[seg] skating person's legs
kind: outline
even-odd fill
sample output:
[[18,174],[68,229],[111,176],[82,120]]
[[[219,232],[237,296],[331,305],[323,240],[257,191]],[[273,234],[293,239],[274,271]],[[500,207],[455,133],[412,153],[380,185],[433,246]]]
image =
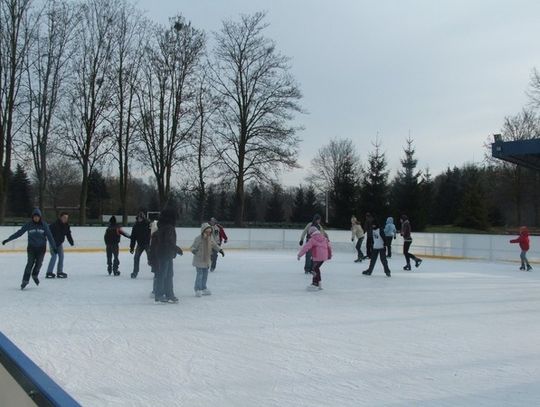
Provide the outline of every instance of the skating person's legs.
[[203,276],[205,268],[202,268],[196,267],[196,275],[194,287],[194,290],[197,296],[200,296],[203,289]]
[[410,262],[410,256],[409,249],[412,243],[412,241],[405,241],[404,244],[403,249],[403,253],[405,257],[406,262],[406,266],[404,266],[404,270],[409,270],[411,269]]
[[391,236],[385,238],[385,247],[387,252],[386,253],[386,257],[391,258],[392,252],[392,243],[393,237]]
[[305,255],[305,263],[304,268],[305,274],[308,274],[312,272],[313,265],[312,256],[310,251],[308,251]]
[[112,253],[114,258],[113,263],[113,272],[115,276],[119,275],[120,274],[119,269],[119,263],[120,265],[119,258],[119,247],[118,245],[114,245],[113,247],[112,245]]
[[176,299],[174,292],[173,281],[174,274],[173,267],[173,260],[169,258],[164,264],[165,270],[165,274],[163,278],[164,284],[164,292],[165,296],[168,300],[172,300]]
[[378,251],[376,250],[372,250],[371,253],[369,268],[362,273],[364,275],[371,275],[375,265],[377,259],[378,253]]
[[366,242],[366,254],[365,258],[372,258],[373,248],[373,237],[368,236]]
[[527,271],[531,271],[532,269],[532,267],[530,265],[526,256],[527,252],[523,250],[522,250],[520,254],[521,264],[521,269],[524,270],[525,270],[525,266]]
[[160,261],[158,266],[154,268],[154,294],[156,302],[161,301],[165,301],[164,281],[165,273],[165,266],[164,262]]
[[389,268],[388,263],[386,256],[386,248],[385,250],[384,248],[379,250],[379,254],[381,262],[383,265],[384,271],[387,276],[390,277],[391,273]]
[[146,251],[148,256],[148,250],[147,246],[137,245],[134,255],[134,260],[133,271],[131,277],[135,278],[138,274],[140,266],[140,258],[143,252]]
[[28,283],[33,269],[37,258],[37,253],[35,249],[28,246],[27,251],[27,263],[25,267],[21,286],[21,289],[25,287]]
[[357,240],[357,242],[355,248],[357,252],[357,258],[356,262],[360,262],[364,257],[364,255],[361,248],[364,238],[365,237],[362,237]]
[[56,276],[54,273],[54,269],[58,255],[58,250],[57,252],[53,252],[51,249],[50,254],[50,259],[47,270],[46,274],[46,278],[55,278]]
[[314,261],[313,264],[313,271],[314,273],[312,281],[312,285],[317,286],[319,286],[321,281],[321,273],[320,269],[323,263],[323,261]]
[[107,245],[106,248],[107,269],[109,276],[112,272],[112,264],[113,246],[111,245]]
[[216,268],[217,260],[218,256],[218,252],[214,250],[212,250],[211,259],[211,265],[210,270],[213,272]]

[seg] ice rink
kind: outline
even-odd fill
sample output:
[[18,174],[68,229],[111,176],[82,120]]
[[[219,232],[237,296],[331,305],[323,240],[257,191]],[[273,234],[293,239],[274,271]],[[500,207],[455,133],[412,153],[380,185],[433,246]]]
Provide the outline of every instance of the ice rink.
[[353,264],[353,253],[336,253],[334,259],[323,266],[323,292],[306,292],[310,279],[303,272],[303,262],[296,262],[295,251],[229,251],[218,262],[218,270],[209,276],[210,297],[196,298],[193,294],[194,273],[190,252],[175,260],[175,288],[180,304],[156,305],[150,297],[153,276],[145,264],[136,280],[130,279],[132,256],[124,251],[121,255],[121,277],[111,277],[106,274],[105,253],[66,253],[67,280],[45,280],[48,254],[41,272],[39,288],[32,283],[22,292],[19,287],[26,258],[24,253],[0,254],[0,330],[84,406],[295,406],[478,406],[540,406],[540,266],[533,272],[518,272],[518,264],[428,259],[414,272],[403,272],[403,255],[395,254],[390,263],[392,278],[385,278],[379,263],[371,277],[360,276],[367,263]]

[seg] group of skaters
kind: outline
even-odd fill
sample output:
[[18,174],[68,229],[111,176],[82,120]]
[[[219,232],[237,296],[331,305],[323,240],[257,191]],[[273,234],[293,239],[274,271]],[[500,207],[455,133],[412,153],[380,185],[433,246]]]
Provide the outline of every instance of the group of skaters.
[[[130,235],[123,231],[115,216],[111,217],[104,235],[106,249],[107,271],[109,275],[120,276],[119,246],[121,235],[130,239],[130,253],[135,254],[131,278],[137,278],[142,252],[146,253],[151,270],[154,274],[152,295],[157,303],[178,303],[178,298],[174,295],[173,278],[173,259],[178,255],[183,256],[183,250],[178,246],[175,227],[176,221],[176,212],[172,209],[164,209],[160,214],[158,220],[150,222],[141,211],[137,216]],[[39,274],[46,251],[46,244],[48,240],[51,255],[45,278],[68,278],[63,269],[64,255],[63,244],[66,239],[72,247],[74,242],[71,232],[68,213],[62,212],[55,221],[49,225],[43,219],[40,209],[33,209],[31,220],[2,242],[3,245],[28,233],[27,260],[21,285],[21,291],[29,284],[30,278],[39,286]],[[386,277],[391,277],[387,259],[392,256],[392,241],[396,238],[398,231],[391,216],[383,226],[370,213],[366,213],[364,225],[353,215],[351,219],[351,242],[356,242],[355,247],[357,253],[356,264],[369,259],[369,267],[361,273],[368,277],[372,273],[379,257]],[[225,255],[221,246],[228,239],[223,227],[212,217],[208,223],[203,223],[190,248],[193,255],[192,264],[196,270],[194,289],[196,297],[211,295],[211,291],[207,287],[208,271],[213,272],[216,268],[218,254]],[[332,258],[332,250],[328,235],[321,224],[322,218],[317,213],[303,230],[299,243],[302,247],[297,256],[298,260],[305,255],[304,272],[312,275],[312,283],[307,289],[314,291],[321,291],[321,265]],[[406,263],[404,270],[411,270],[411,259],[417,269],[423,261],[409,251],[412,243],[411,224],[407,216],[403,214],[400,218],[401,226],[399,232],[403,239],[403,252]],[[530,246],[528,227],[522,226],[518,238],[509,241],[520,245],[521,270],[533,270],[526,256]],[[361,250],[365,238],[366,256]]]
[[[130,253],[134,255],[133,270],[130,277],[136,279],[139,272],[141,255],[146,252],[149,264],[154,275],[152,295],[157,303],[178,303],[178,298],[174,295],[173,278],[173,259],[178,255],[183,256],[183,250],[178,246],[175,227],[176,221],[176,212],[172,209],[164,209],[156,221],[150,222],[141,211],[137,216],[130,235],[125,232],[114,216],[110,218],[104,236],[106,252],[107,271],[109,275],[120,276],[119,246],[122,235],[130,240]],[[2,242],[3,245],[28,233],[27,259],[20,290],[25,289],[31,278],[37,286],[40,282],[39,275],[46,251],[48,241],[51,256],[45,278],[67,278],[67,274],[63,270],[64,257],[63,244],[66,239],[72,247],[74,243],[69,223],[69,215],[65,212],[61,213],[56,221],[49,225],[43,218],[40,209],[33,209],[31,220]],[[221,245],[227,242],[227,236],[223,227],[212,217],[208,223],[203,223],[199,235],[195,237],[190,249],[193,254],[192,263],[196,270],[194,289],[197,297],[211,295],[211,291],[207,288],[208,271],[213,272],[216,268],[218,254],[225,255]]]
[[[366,213],[364,227],[354,215],[351,219],[351,242],[356,242],[355,247],[357,254],[357,258],[354,262],[359,263],[366,259],[370,260],[368,268],[361,273],[366,276],[370,276],[379,257],[386,277],[391,277],[391,271],[386,260],[392,256],[392,241],[397,237],[397,230],[392,217],[388,217],[384,226],[380,225],[375,217],[370,212]],[[297,256],[298,260],[305,255],[306,257],[304,267],[305,274],[313,274],[312,282],[307,290],[318,291],[322,289],[320,268],[324,262],[332,258],[332,250],[328,236],[321,224],[321,216],[317,213],[311,222],[307,224],[302,233],[299,243],[302,247]],[[423,260],[408,251],[412,243],[411,230],[411,225],[407,215],[402,215],[400,219],[401,223],[400,233],[404,240],[403,252],[406,262],[403,270],[411,270],[411,260],[415,262],[415,267],[419,267]],[[362,251],[363,240],[366,239],[366,256]]]

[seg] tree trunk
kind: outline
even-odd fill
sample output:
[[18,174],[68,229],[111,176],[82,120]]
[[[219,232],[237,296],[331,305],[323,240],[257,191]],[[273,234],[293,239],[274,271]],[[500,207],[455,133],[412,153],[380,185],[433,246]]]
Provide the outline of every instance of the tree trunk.
[[234,222],[236,227],[243,227],[244,199],[244,181],[242,176],[237,177],[237,183],[235,191],[235,215]]
[[79,217],[79,221],[81,226],[85,226],[87,221],[86,214],[87,201],[88,189],[88,170],[86,167],[83,171],[83,175],[81,188],[79,208],[80,208]]

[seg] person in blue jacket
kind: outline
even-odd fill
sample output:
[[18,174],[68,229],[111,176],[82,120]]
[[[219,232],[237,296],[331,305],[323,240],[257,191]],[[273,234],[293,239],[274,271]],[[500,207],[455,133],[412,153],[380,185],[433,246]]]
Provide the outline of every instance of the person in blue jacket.
[[396,238],[397,231],[394,222],[393,217],[388,217],[384,228],[385,240],[385,246],[387,251],[386,256],[387,258],[391,258],[392,253],[391,248],[392,244],[392,240]]
[[55,241],[46,222],[42,218],[41,210],[37,208],[32,211],[32,220],[23,226],[16,232],[2,242],[3,245],[22,236],[24,233],[28,233],[27,262],[24,272],[21,286],[21,290],[25,288],[28,284],[31,276],[36,285],[40,285],[38,276],[46,251],[46,243],[48,239],[53,254],[57,251]]

